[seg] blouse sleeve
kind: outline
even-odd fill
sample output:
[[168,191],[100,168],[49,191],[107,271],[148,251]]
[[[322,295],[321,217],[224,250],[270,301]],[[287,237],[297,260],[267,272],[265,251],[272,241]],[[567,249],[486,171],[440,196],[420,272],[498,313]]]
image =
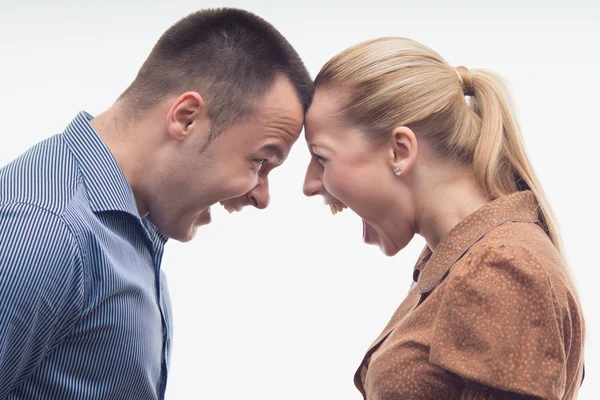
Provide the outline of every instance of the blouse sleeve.
[[466,259],[448,276],[445,294],[436,319],[430,354],[430,362],[460,376],[464,381],[489,388],[526,396],[534,396],[545,399],[559,399],[565,391],[566,373],[565,349],[554,302],[555,298],[549,276],[534,254],[524,247],[499,246],[486,248],[466,255]]
[[503,391],[475,384],[467,383],[463,389],[459,400],[538,400],[541,398],[536,396],[520,395],[510,392]]

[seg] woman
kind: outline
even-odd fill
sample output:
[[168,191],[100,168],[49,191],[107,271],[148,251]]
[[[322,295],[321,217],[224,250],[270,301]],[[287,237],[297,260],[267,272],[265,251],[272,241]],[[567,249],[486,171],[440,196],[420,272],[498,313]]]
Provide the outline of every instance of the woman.
[[316,93],[305,122],[306,139],[312,154],[303,189],[307,196],[322,195],[335,213],[349,207],[363,219],[364,242],[377,245],[390,257],[405,247],[417,233],[428,242],[414,270],[414,284],[385,329],[368,350],[355,375],[355,384],[366,399],[575,399],[583,376],[584,323],[579,300],[560,249],[560,242],[551,211],[523,147],[519,130],[500,81],[487,71],[451,67],[434,51],[416,42],[400,38],[382,38],[362,43],[341,52],[326,64],[315,79]]

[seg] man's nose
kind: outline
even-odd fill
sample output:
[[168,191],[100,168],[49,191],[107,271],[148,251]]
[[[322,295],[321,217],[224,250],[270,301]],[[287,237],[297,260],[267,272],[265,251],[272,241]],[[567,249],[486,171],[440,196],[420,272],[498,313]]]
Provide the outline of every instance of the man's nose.
[[323,186],[321,178],[321,174],[319,174],[315,165],[311,162],[307,169],[303,186],[303,192],[306,196],[310,197],[319,194],[323,191]]
[[270,201],[269,187],[268,176],[259,177],[258,184],[247,194],[247,198],[250,205],[252,205],[258,209],[265,209],[268,205]]

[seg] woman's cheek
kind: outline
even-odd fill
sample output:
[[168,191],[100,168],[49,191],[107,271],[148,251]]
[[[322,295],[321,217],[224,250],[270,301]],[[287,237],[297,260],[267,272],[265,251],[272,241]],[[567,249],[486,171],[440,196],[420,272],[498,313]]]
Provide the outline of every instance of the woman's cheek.
[[323,182],[326,190],[333,196],[344,203],[351,203],[356,196],[356,192],[360,190],[359,186],[353,183],[352,177],[351,175],[340,171],[333,170],[331,171],[326,171],[323,178]]

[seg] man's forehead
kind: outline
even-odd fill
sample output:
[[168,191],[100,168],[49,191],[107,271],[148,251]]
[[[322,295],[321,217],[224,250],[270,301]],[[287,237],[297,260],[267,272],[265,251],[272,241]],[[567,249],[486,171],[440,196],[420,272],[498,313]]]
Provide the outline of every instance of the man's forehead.
[[299,96],[292,84],[287,78],[280,76],[262,98],[257,102],[256,106],[259,118],[266,122],[281,125],[286,125],[291,129],[298,133],[301,131],[304,118],[304,109]]
[[275,106],[272,106],[261,109],[257,116],[259,121],[264,128],[267,134],[276,134],[278,133],[284,136],[290,136],[294,141],[297,140],[300,135],[304,122],[304,115],[293,110],[286,110],[285,107]]

